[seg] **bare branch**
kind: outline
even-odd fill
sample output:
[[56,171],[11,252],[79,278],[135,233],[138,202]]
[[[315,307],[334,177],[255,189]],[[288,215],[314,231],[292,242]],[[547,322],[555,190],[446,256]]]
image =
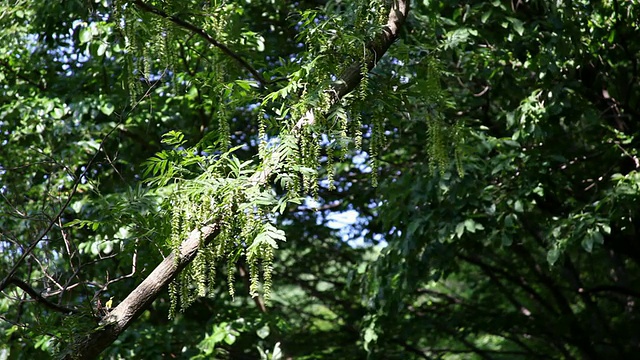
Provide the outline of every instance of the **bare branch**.
[[99,147],[95,152],[93,156],[90,160],[84,167],[84,171],[75,180],[70,193],[67,198],[67,199],[55,216],[50,220],[47,226],[40,234],[36,240],[23,252],[21,256],[10,270],[4,279],[0,283],[0,291],[4,289],[19,267],[26,258],[47,235],[67,208],[76,193],[82,178],[85,177],[98,155],[103,149],[103,145],[108,137],[118,128],[119,124],[117,124],[103,137]]
[[138,251],[136,247],[132,259],[132,271],[128,274],[122,275],[114,279],[107,279],[107,281],[95,294],[92,299],[92,302],[97,298],[104,292],[106,291],[109,285],[134,276],[137,270],[137,261]]
[[64,307],[51,302],[45,298],[28,284],[14,277],[12,277],[7,280],[6,284],[13,284],[21,289],[37,302],[52,310],[68,314],[71,313],[77,314],[79,311],[75,309]]

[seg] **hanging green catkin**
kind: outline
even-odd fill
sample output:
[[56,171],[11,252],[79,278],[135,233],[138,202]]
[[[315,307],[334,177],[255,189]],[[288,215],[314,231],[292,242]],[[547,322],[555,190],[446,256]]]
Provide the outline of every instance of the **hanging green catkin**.
[[248,254],[247,259],[250,280],[249,293],[251,297],[257,297],[259,294],[259,257],[257,256],[260,250],[255,250],[252,254]]
[[170,283],[168,289],[169,290],[170,304],[168,317],[171,319],[175,318],[176,313],[177,305],[179,301],[178,289],[179,287],[177,279],[176,279]]
[[231,297],[233,299],[235,295],[235,263],[230,255],[229,257],[228,255],[227,262],[227,274],[228,290]]
[[353,116],[353,130],[354,146],[357,151],[363,150],[362,149],[362,135],[363,137],[362,131],[361,114],[359,111],[355,111],[354,115]]
[[265,113],[262,108],[258,113],[258,153],[261,160],[265,159],[266,152],[267,138],[266,132]]
[[335,176],[334,169],[334,150],[331,143],[329,143],[326,148],[327,158],[326,166],[328,186],[328,190],[331,191],[335,190],[334,177]]
[[217,270],[217,261],[215,253],[211,244],[206,246],[203,254],[206,258],[206,262],[208,265],[207,290],[207,294],[212,297],[215,292],[216,278],[217,273],[216,268]]
[[207,287],[206,284],[207,283],[208,267],[206,255],[204,255],[204,250],[201,246],[201,249],[193,261],[192,267],[196,285],[197,289],[197,294],[200,298],[206,296]]
[[263,289],[264,297],[265,301],[269,301],[271,296],[272,282],[272,276],[274,253],[274,249],[270,246],[263,246],[262,253],[263,277]]

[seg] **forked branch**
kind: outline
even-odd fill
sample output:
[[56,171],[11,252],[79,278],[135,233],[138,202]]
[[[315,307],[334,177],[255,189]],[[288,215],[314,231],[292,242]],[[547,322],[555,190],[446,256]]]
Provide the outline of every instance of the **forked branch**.
[[7,280],[6,284],[13,284],[24,291],[26,293],[34,300],[45,307],[55,311],[64,313],[69,314],[74,314],[78,313],[78,310],[73,309],[62,306],[49,301],[38,292],[34,289],[28,284],[21,280],[13,276]]

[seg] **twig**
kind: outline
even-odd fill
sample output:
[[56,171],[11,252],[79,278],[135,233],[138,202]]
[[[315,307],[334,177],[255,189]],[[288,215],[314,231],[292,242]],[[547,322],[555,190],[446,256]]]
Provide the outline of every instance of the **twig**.
[[106,139],[118,128],[119,124],[111,129],[103,138],[99,147],[85,167],[84,171],[75,180],[71,191],[66,201],[55,216],[51,220],[47,226],[33,243],[23,252],[21,256],[11,269],[7,275],[0,284],[0,291],[4,289],[8,284],[9,279],[13,276],[21,264],[26,258],[36,247],[40,242],[46,236],[56,223],[57,221],[62,215],[69,205],[77,190],[82,178],[85,177],[100,152],[103,148],[103,145]]
[[72,313],[76,314],[80,311],[73,309],[58,305],[47,300],[39,293],[26,283],[14,277],[12,277],[7,280],[7,284],[14,284],[21,289],[30,296],[37,302],[52,310],[64,313]]
[[132,271],[128,274],[122,275],[114,279],[107,280],[107,282],[97,291],[92,299],[92,303],[97,298],[104,292],[107,290],[108,286],[119,281],[129,278],[133,277],[136,273],[137,269],[137,259],[138,251],[136,246],[132,258]]

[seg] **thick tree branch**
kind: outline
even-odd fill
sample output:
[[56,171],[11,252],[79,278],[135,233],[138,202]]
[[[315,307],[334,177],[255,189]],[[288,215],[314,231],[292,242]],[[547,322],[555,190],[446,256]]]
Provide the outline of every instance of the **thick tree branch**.
[[[368,48],[369,52],[366,58],[366,67],[370,72],[399,36],[399,33],[407,18],[410,8],[410,4],[408,0],[394,0],[389,14],[387,24],[383,27],[383,31],[369,44]],[[331,91],[332,99],[332,105],[336,103],[346,95],[355,89],[360,83],[362,79],[362,63],[358,61],[354,63],[344,70]]]
[[100,353],[113,343],[121,333],[125,331],[153,302],[161,292],[196,256],[200,246],[210,243],[221,231],[218,222],[198,230],[192,231],[189,236],[181,245],[178,256],[173,252],[161,262],[147,278],[101,321],[101,326],[88,335],[79,339],[62,354],[62,359],[76,360],[85,359],[96,359]]
[[254,77],[262,86],[266,86],[268,83],[261,74],[240,56],[225,45],[219,42],[202,29],[174,15],[171,15],[158,8],[152,6],[140,0],[135,0],[134,4],[141,10],[155,14],[199,36],[212,45],[218,48],[225,54],[233,59],[237,62],[244,68],[251,73]]

